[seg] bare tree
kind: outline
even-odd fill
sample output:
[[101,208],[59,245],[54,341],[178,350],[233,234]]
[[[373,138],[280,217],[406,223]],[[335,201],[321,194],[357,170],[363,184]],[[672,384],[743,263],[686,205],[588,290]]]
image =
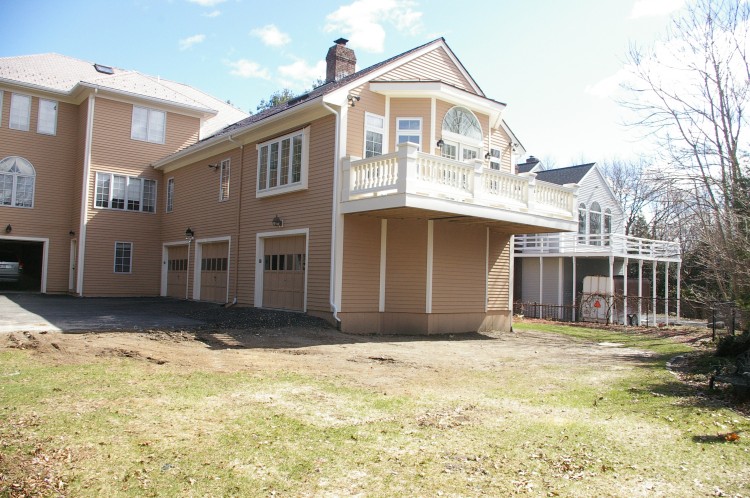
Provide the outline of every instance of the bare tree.
[[746,49],[750,27],[750,6],[746,0],[696,0],[687,7],[683,15],[675,19],[665,41],[648,50],[631,48],[629,58],[634,78],[628,85],[630,92],[625,105],[636,112],[640,118],[633,123],[658,139],[667,166],[661,173],[675,193],[679,190],[690,213],[691,234],[696,253],[690,256],[701,271],[702,293],[713,298],[750,300],[750,171],[748,167],[748,136],[745,130],[750,93],[750,66]]

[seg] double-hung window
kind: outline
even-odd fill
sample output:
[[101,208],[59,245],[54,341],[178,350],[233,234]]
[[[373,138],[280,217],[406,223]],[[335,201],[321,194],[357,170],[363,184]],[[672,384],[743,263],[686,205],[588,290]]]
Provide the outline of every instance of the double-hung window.
[[495,148],[491,148],[490,151],[489,165],[490,169],[495,170],[501,170],[501,151]]
[[137,140],[163,144],[165,141],[166,117],[166,113],[158,110],[136,106],[134,106],[132,115],[131,138]]
[[273,195],[307,188],[309,137],[309,127],[257,145],[258,153],[258,180],[256,196],[261,197]]
[[174,178],[170,178],[167,180],[166,203],[166,212],[173,212],[174,190]]
[[367,158],[382,155],[384,151],[383,145],[385,132],[384,127],[385,121],[385,117],[365,112],[365,148],[364,157]]
[[56,127],[58,102],[44,99],[40,99],[38,112],[37,133],[51,135],[56,135]]
[[156,181],[106,173],[97,172],[96,177],[95,206],[101,208],[146,212],[155,212],[156,198]]
[[31,104],[31,96],[13,93],[11,96],[10,111],[9,124],[9,128],[24,131],[28,131],[29,129]]
[[132,242],[115,242],[114,267],[114,273],[131,273],[132,269]]
[[230,159],[226,159],[220,162],[220,183],[219,202],[224,201],[229,198],[230,176]]
[[398,144],[406,142],[409,142],[417,144],[421,151],[422,123],[422,118],[397,118],[396,129],[396,143]]

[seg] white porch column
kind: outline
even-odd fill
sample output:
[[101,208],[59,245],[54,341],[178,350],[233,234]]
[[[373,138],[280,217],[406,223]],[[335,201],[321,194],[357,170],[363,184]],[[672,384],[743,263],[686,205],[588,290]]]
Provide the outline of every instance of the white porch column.
[[638,326],[642,325],[641,324],[642,316],[642,301],[643,297],[642,292],[642,280],[643,260],[639,258],[638,263]]
[[386,281],[386,272],[387,250],[387,219],[382,219],[381,222],[380,269],[379,280],[379,312],[385,312]]
[[676,319],[680,321],[681,315],[681,296],[680,292],[681,282],[681,264],[679,261],[677,264],[677,272],[676,295]]
[[652,306],[653,322],[653,326],[657,327],[656,318],[657,293],[656,285],[657,271],[657,264],[656,260],[652,260]]
[[665,324],[668,325],[669,323],[669,313],[668,292],[669,264],[668,260],[665,264],[665,320]]
[[577,283],[576,266],[576,258],[574,255],[572,258],[572,301],[573,311],[572,316],[574,323],[576,320],[576,309],[577,299],[576,292],[577,288],[576,281]]
[[608,310],[608,314],[607,323],[609,324],[614,323],[614,316],[613,318],[614,308],[613,306],[614,302],[614,282],[613,278],[614,274],[614,257],[610,255],[609,260],[609,272],[608,291],[607,302]]
[[432,313],[432,297],[433,263],[433,251],[434,229],[434,220],[428,220],[427,242],[427,254],[426,285],[426,302],[425,313]]
[[564,296],[563,298],[564,290],[564,271],[563,258],[559,256],[558,261],[558,296],[557,305],[559,306],[557,314],[559,320],[563,318],[563,310],[562,306],[564,302]]
[[623,309],[623,323],[625,326],[629,325],[628,322],[628,266],[629,262],[628,258],[624,258],[624,276],[623,280],[624,286]]
[[[541,305],[543,301],[543,257],[539,256],[539,295],[538,304]],[[542,318],[541,309],[538,305],[536,309],[537,314],[536,318]]]

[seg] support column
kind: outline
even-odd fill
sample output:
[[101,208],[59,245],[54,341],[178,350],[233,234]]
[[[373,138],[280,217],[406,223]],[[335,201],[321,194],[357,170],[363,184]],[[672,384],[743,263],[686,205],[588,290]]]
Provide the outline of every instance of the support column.
[[669,275],[669,263],[668,260],[665,264],[665,320],[665,324],[669,326],[669,312],[668,291],[669,285],[668,281]]
[[387,227],[388,219],[381,219],[381,233],[380,262],[379,287],[379,312],[385,312],[386,281],[386,272],[387,250]]
[[623,307],[623,323],[626,327],[629,325],[628,320],[628,267],[629,261],[627,257],[624,260],[624,272],[623,283],[624,287]]
[[642,325],[641,324],[642,318],[642,301],[643,297],[642,292],[642,282],[643,260],[639,258],[638,263],[638,326]]
[[543,303],[543,257],[539,256],[539,297],[538,302],[539,306],[537,306],[536,310],[537,316],[534,318],[542,318],[541,307]]
[[608,293],[607,300],[608,314],[607,323],[609,324],[614,323],[614,305],[614,282],[613,278],[614,274],[614,256],[609,256],[609,270]]
[[425,313],[432,313],[432,298],[433,264],[433,252],[434,230],[434,220],[427,220],[427,263],[426,276],[426,290],[425,294],[426,298],[425,309]]
[[573,308],[572,317],[574,323],[577,319],[576,314],[577,308],[576,310],[577,298],[576,294],[577,289],[576,260],[576,256],[572,256],[572,304]]
[[677,271],[676,294],[676,319],[679,320],[681,319],[681,296],[680,292],[681,284],[681,262],[677,262]]
[[656,319],[657,290],[656,286],[657,270],[657,264],[656,260],[652,260],[652,294],[653,326],[657,326]]
[[558,261],[558,296],[557,305],[559,306],[557,315],[559,320],[563,318],[563,310],[562,306],[564,302],[564,271],[563,258],[559,256]]

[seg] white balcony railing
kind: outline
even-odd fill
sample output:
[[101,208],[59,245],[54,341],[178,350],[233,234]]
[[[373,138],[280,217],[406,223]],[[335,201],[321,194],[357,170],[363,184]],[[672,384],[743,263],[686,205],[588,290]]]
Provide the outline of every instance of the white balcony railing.
[[522,235],[516,235],[514,245],[516,255],[564,255],[611,256],[626,257],[638,259],[680,261],[681,248],[679,242],[646,239],[618,234],[603,234],[595,235],[571,233],[562,233]]
[[572,184],[564,186],[538,181],[534,173],[516,175],[485,168],[482,161],[462,162],[420,152],[414,143],[399,144],[397,152],[366,159],[346,158],[343,162],[343,202],[397,194],[410,194],[445,199],[478,205],[553,216],[571,221],[575,214],[575,201],[577,186]]

